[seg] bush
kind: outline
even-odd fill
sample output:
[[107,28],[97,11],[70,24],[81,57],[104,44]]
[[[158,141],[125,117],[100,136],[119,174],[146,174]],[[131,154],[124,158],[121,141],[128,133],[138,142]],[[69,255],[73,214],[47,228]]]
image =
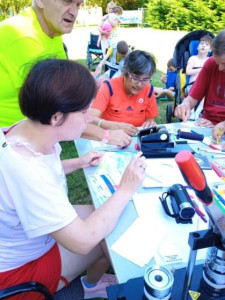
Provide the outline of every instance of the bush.
[[224,0],[210,0],[206,2],[205,0],[199,0],[195,1],[191,0],[151,0],[147,5],[146,20],[154,29],[175,30],[192,31],[198,29],[205,29],[213,32],[217,32],[225,28],[225,4]]

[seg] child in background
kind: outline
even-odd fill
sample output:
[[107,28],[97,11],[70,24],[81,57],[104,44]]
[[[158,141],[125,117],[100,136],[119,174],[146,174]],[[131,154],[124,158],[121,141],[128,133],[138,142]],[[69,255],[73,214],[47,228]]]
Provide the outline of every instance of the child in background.
[[[187,63],[186,71],[186,75],[190,75],[189,82],[193,84],[202,68],[204,64],[208,58],[208,54],[210,51],[211,47],[212,39],[209,35],[206,35],[201,38],[197,49],[198,50],[198,54],[190,57]],[[188,90],[189,91],[191,87],[191,85],[190,84]]]
[[122,7],[118,6],[116,6],[112,8],[111,9],[112,12],[110,12],[103,17],[100,25],[98,29],[99,29],[100,33],[99,38],[97,44],[99,46],[101,42],[101,46],[103,53],[103,57],[106,53],[106,51],[109,46],[110,46],[109,39],[112,32],[112,30],[115,34],[115,29],[118,25],[120,23],[119,16],[122,15],[123,11]]
[[177,72],[177,70],[173,63],[173,59],[172,58],[168,61],[167,66],[167,74],[162,76],[161,79],[161,81],[167,86],[164,88],[158,87],[154,87],[154,89],[156,97],[157,98],[167,97],[170,100],[172,100],[174,96],[174,91],[175,83]]
[[[210,52],[211,48],[212,38],[208,35],[206,35],[199,39],[201,40],[200,41],[197,50],[198,50],[198,54],[190,57],[187,63],[186,71],[186,75],[190,75],[189,82],[185,90],[185,93],[187,96],[193,84],[197,78],[204,64],[209,57],[208,56],[209,51]],[[200,102],[199,102],[198,106],[193,109],[192,108],[191,114],[189,118],[190,120],[194,120],[198,119],[198,118],[201,113],[203,109],[204,99]]]

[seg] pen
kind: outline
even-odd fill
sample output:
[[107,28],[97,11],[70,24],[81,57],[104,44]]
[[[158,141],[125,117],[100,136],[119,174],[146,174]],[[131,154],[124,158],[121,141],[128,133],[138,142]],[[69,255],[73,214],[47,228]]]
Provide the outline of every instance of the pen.
[[112,194],[115,192],[115,189],[109,179],[104,175],[100,175],[100,176],[104,181],[107,186]]
[[221,132],[221,130],[219,128],[217,134],[216,144],[220,143],[219,142],[219,136]]
[[218,176],[224,178],[224,173],[214,164],[212,163],[214,162],[210,162],[210,164],[212,168]]
[[207,221],[199,212],[195,207],[194,205],[194,207],[195,211],[198,216],[206,223],[207,223]]
[[215,194],[217,198],[221,203],[221,204],[225,205],[225,201],[223,197],[214,189],[212,188],[213,193]]
[[224,151],[221,149],[220,149],[217,147],[211,144],[207,146],[209,146],[209,147],[215,150],[218,150],[222,152],[225,152],[225,151]]
[[211,158],[218,158],[225,159],[225,156],[216,155],[212,155]]
[[199,215],[200,213],[202,217],[203,216],[204,218],[205,215],[199,208],[197,204],[194,200],[192,200],[194,209],[199,212]]
[[207,152],[208,153],[220,154],[224,155],[225,150],[212,150],[204,148],[198,148],[198,150]]
[[216,196],[215,196],[213,197],[214,201],[221,210],[225,213],[225,209],[223,205],[223,203],[222,205]]

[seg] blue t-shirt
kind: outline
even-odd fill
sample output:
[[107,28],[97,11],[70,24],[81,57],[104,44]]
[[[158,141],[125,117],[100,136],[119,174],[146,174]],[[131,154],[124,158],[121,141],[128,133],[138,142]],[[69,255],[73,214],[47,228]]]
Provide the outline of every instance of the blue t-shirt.
[[171,87],[175,87],[175,83],[177,72],[170,72],[168,69],[167,71],[167,78],[166,87],[167,89]]

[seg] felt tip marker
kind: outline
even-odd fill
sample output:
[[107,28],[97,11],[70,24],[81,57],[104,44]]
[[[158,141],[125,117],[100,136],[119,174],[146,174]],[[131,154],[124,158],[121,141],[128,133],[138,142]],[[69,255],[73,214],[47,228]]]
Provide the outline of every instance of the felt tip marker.
[[224,155],[225,150],[212,150],[204,148],[198,148],[198,150],[207,152],[208,153],[220,154]]
[[221,132],[221,130],[219,128],[217,134],[216,144],[220,143],[219,142],[219,136]]

